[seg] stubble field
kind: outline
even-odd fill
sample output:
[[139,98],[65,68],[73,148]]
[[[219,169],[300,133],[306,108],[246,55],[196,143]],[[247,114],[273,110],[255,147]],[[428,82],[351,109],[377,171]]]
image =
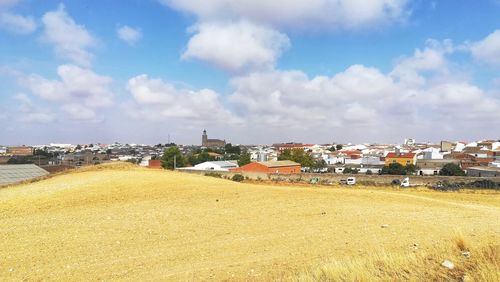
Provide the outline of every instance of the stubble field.
[[[298,280],[302,281],[323,280],[367,281],[378,280],[452,280],[467,279],[481,281],[500,281],[500,194],[494,191],[447,193],[424,190],[398,190],[360,187],[348,188],[319,186],[315,187],[297,187],[245,184],[210,177],[143,169],[121,165],[102,167],[64,174],[37,182],[0,189],[0,280],[207,280]],[[450,270],[440,265],[447,258],[456,266]]]

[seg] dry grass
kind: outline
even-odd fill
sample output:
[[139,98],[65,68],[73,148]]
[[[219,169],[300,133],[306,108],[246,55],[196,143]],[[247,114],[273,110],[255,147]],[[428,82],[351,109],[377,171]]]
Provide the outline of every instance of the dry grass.
[[[500,247],[498,243],[480,244],[476,247],[470,249],[470,256],[466,257],[461,250],[463,241],[456,241],[456,247],[453,243],[436,245],[436,249],[420,251],[416,248],[402,253],[391,253],[381,250],[375,252],[370,256],[336,260],[324,263],[310,271],[305,271],[301,273],[292,273],[283,280],[307,282],[308,281],[500,281]],[[445,259],[453,262],[455,266],[452,270],[440,265]]]
[[[499,193],[443,193],[431,191],[400,191],[377,189],[322,188],[252,185],[208,177],[136,168],[126,165],[108,165],[79,170],[75,173],[66,173],[38,182],[0,189],[0,280],[210,280],[319,280],[344,281],[455,280],[465,276],[478,281],[498,281],[499,272],[500,198]],[[445,258],[453,261],[457,267],[450,272],[440,265]],[[467,259],[460,253],[465,249],[471,252]]]

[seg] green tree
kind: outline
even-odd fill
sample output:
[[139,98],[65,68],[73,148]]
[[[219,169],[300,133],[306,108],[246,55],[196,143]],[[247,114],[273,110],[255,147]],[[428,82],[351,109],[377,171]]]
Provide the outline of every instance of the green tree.
[[440,171],[439,174],[445,176],[465,176],[465,172],[461,169],[459,165],[452,163],[448,163],[447,165],[446,163]]
[[314,161],[314,163],[312,167],[318,169],[325,168],[327,166],[325,161],[322,159],[320,160],[318,160]]
[[336,147],[337,150],[340,150],[344,147],[340,144],[337,144]]
[[240,159],[238,160],[238,164],[240,167],[250,163],[251,161],[251,157],[250,153],[246,152],[240,155]]
[[231,142],[230,144],[229,142],[227,145],[226,143],[224,150],[226,155],[227,154],[232,154],[239,155],[241,154],[241,150],[240,146],[232,146]]
[[302,167],[314,167],[315,163],[314,159],[307,153],[303,150],[299,149],[296,149],[292,150],[286,149],[278,156],[278,160],[290,160],[301,164]]
[[336,147],[334,146],[332,146],[328,149],[332,152],[336,151]]
[[415,174],[418,170],[419,169],[416,165],[412,164],[409,164],[405,166],[405,171],[406,169],[407,174]]
[[292,160],[292,153],[290,149],[286,149],[282,151],[278,157],[278,160]]
[[174,169],[174,158],[175,160],[175,167],[184,167],[185,165],[185,159],[181,152],[177,146],[172,146],[165,149],[165,150],[161,160],[162,166],[163,168],[168,169]]
[[343,174],[356,174],[360,171],[356,168],[353,168],[347,167],[343,170]]
[[384,166],[381,171],[381,174],[396,175],[406,175],[407,173],[407,172],[404,166],[398,163],[392,163],[388,165],[390,166]]
[[27,156],[17,156],[10,158],[7,162],[7,164],[30,164],[34,163],[32,158],[31,158]]

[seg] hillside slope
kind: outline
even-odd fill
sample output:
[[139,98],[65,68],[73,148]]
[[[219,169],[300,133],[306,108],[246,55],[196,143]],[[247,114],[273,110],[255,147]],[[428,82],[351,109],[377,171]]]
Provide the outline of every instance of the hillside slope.
[[[139,280],[235,279],[266,280],[272,278],[293,277],[331,260],[343,261],[367,257],[379,252],[402,255],[409,253],[430,252],[442,245],[447,245],[460,233],[471,244],[498,247],[500,235],[500,193],[441,193],[429,191],[404,191],[355,188],[318,188],[280,187],[244,184],[208,177],[163,171],[126,167],[111,167],[65,174],[39,182],[0,189],[0,276],[0,280],[51,280],[122,279]],[[437,268],[442,257],[435,257]]]

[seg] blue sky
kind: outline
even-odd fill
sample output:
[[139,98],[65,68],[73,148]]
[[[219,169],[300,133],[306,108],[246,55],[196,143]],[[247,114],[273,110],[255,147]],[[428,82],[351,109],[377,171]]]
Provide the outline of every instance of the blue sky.
[[323,0],[314,1],[294,0],[263,1],[197,0],[62,1],[0,0],[0,125],[4,129],[0,135],[0,144],[75,143],[98,142],[165,143],[168,135],[177,143],[198,144],[202,129],[207,128],[210,137],[224,138],[233,143],[268,143],[289,141],[319,143],[338,142],[401,142],[404,138],[413,137],[420,141],[498,139],[500,131],[500,3],[496,0],[471,1],[375,0],[371,1]]

